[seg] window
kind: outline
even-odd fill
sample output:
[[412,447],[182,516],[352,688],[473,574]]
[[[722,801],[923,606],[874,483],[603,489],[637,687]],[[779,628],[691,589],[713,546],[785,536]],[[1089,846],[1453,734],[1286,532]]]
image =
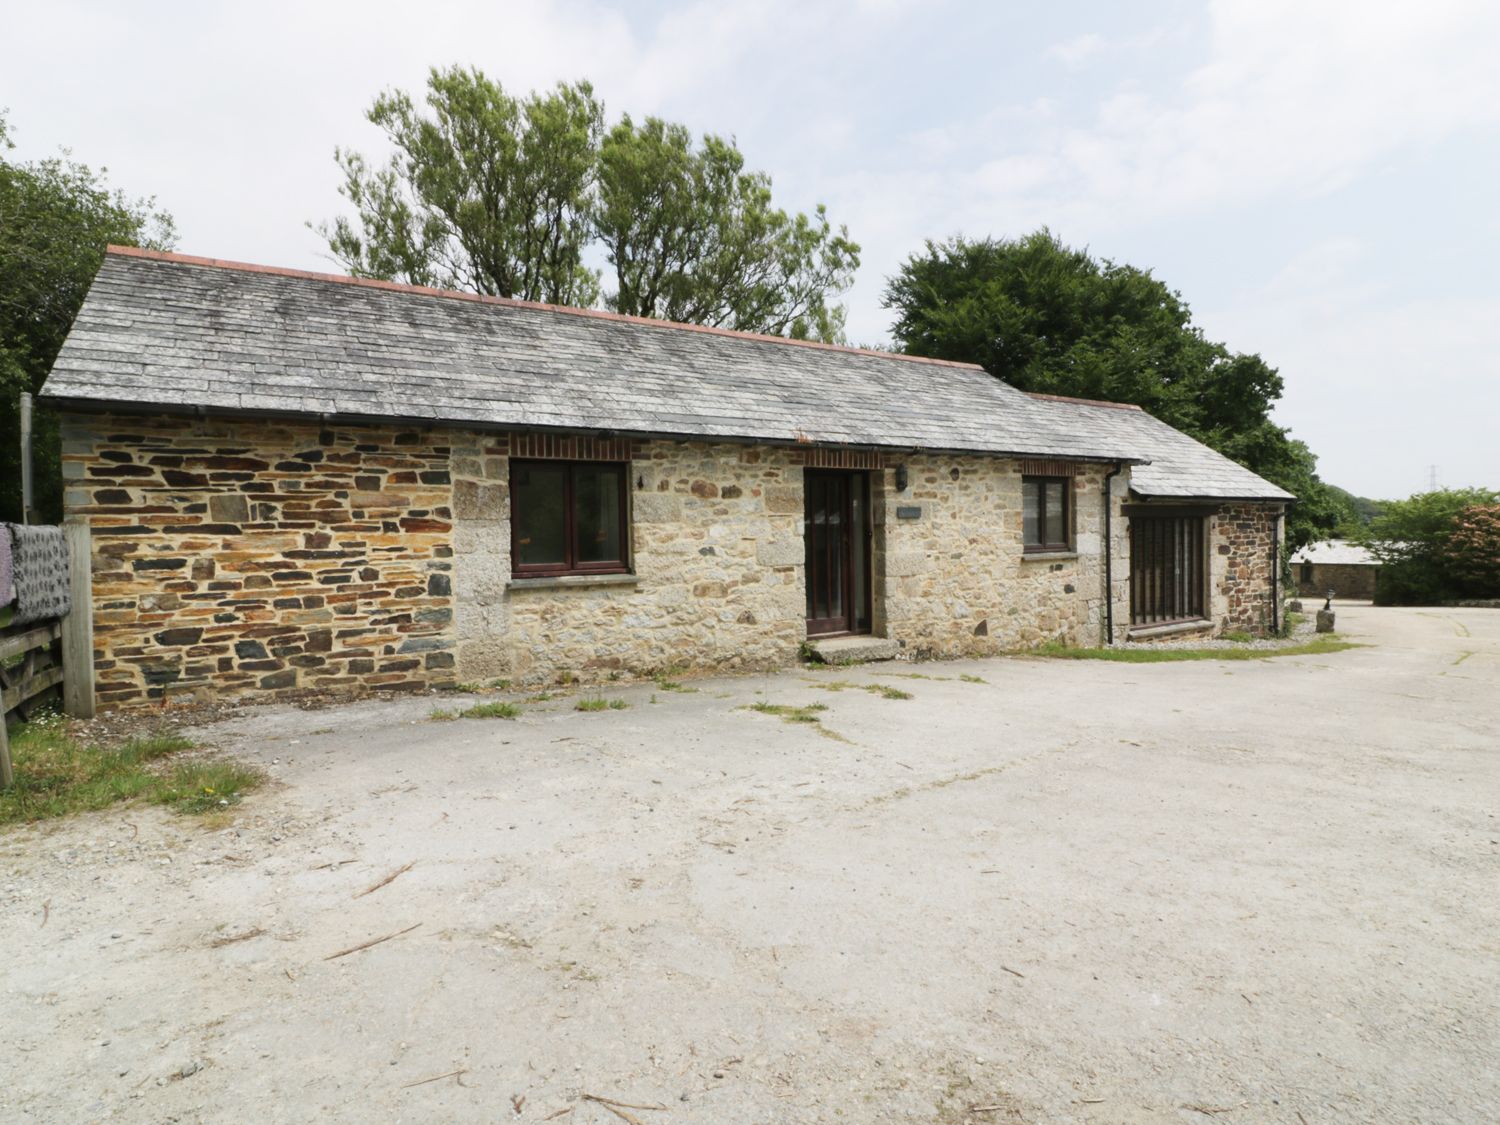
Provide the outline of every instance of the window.
[[1022,481],[1023,499],[1023,543],[1025,551],[1066,551],[1071,549],[1071,515],[1069,511],[1072,479],[1066,477],[1025,476]]
[[1147,626],[1202,619],[1205,615],[1205,593],[1207,572],[1206,517],[1185,513],[1176,515],[1130,515],[1130,545],[1131,621],[1133,625]]
[[620,463],[514,460],[511,465],[512,569],[516,577],[574,574],[622,573],[628,571],[628,540],[626,483],[628,466]]

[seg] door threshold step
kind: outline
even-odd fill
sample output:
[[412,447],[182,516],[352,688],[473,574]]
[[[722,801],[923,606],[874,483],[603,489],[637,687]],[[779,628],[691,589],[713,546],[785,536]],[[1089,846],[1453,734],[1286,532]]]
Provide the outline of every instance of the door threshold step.
[[839,665],[890,660],[897,657],[902,650],[898,641],[869,636],[843,636],[808,640],[808,649],[815,659],[824,663]]

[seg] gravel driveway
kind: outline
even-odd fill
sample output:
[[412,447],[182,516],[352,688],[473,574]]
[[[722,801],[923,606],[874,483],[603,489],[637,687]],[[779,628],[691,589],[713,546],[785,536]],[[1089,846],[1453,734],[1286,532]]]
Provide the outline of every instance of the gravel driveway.
[[[695,692],[610,688],[629,708],[580,714],[569,697],[528,705],[519,720],[430,721],[452,698],[240,712],[197,737],[263,764],[276,780],[218,829],[139,806],[0,835],[0,1118],[7,1120],[649,1122],[1475,1122],[1500,1117],[1500,611],[1342,609],[1340,631],[1372,646],[1330,656],[1144,665],[1012,658],[692,681]],[[827,705],[812,724],[744,709],[754,702]],[[896,686],[914,698],[888,699],[863,685]]]

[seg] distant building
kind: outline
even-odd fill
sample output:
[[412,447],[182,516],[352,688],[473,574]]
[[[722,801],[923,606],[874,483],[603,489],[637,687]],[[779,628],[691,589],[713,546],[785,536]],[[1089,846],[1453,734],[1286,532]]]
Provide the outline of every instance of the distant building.
[[1300,593],[1305,596],[1326,596],[1330,590],[1341,599],[1374,600],[1380,561],[1366,547],[1344,540],[1334,539],[1309,544],[1292,555],[1293,576]]

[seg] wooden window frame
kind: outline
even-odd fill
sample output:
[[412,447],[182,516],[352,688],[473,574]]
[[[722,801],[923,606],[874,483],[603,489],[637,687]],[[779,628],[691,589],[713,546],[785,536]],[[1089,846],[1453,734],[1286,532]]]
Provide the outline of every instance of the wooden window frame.
[[[1026,474],[1022,476],[1022,530],[1023,552],[1029,554],[1051,554],[1074,551],[1073,524],[1073,477],[1067,476]],[[1062,485],[1064,541],[1057,543],[1045,542],[1045,530],[1047,523],[1046,484],[1058,483]],[[1024,519],[1026,489],[1031,485],[1039,485],[1037,529],[1043,540],[1034,544],[1026,541]]]
[[[510,463],[511,539],[511,576],[519,578],[630,574],[630,560],[629,463],[616,461],[513,458]],[[561,563],[521,564],[518,538],[520,495],[514,477],[519,468],[564,468],[563,527],[565,558]],[[575,475],[578,468],[604,466],[615,467],[619,472],[619,537],[622,559],[599,562],[579,563],[578,556]]]

